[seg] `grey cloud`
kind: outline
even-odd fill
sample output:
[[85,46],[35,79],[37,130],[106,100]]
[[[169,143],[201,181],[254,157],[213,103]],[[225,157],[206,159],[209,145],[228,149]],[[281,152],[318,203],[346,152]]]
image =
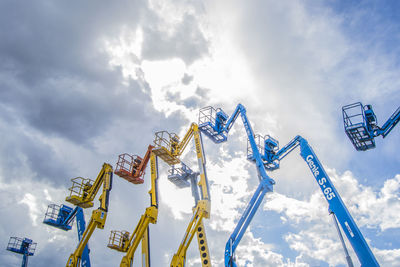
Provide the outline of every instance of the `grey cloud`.
[[193,80],[193,76],[192,76],[188,74],[186,72],[182,78],[181,82],[185,85],[191,84],[189,83]]
[[173,34],[169,35],[166,33],[158,26],[164,23],[157,18],[155,19],[159,20],[157,24],[152,24],[144,26],[144,39],[142,55],[144,59],[155,60],[172,58],[177,57],[182,58],[187,65],[189,65],[199,58],[208,53],[208,45],[207,41],[199,29],[196,18],[192,15],[186,14],[183,18],[182,22],[177,25],[175,29],[173,29]]

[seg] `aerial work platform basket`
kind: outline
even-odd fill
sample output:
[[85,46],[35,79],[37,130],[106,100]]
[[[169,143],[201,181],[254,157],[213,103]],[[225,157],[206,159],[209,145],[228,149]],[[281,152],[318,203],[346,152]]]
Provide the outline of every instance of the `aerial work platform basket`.
[[182,188],[190,187],[191,185],[189,180],[190,176],[193,172],[191,169],[182,162],[181,167],[177,168],[174,164],[171,169],[168,170],[169,175],[168,176],[168,180],[176,185],[177,187]]
[[[272,160],[272,156],[279,150],[279,142],[275,139],[268,135],[262,136],[259,134],[255,134],[254,136],[254,140],[256,144],[258,152],[260,153],[261,158],[263,161],[265,168],[269,170],[274,170],[279,168],[279,161],[275,159],[276,160]],[[247,159],[254,162],[256,161],[249,139],[247,139]]]
[[199,124],[198,122],[199,129],[216,143],[220,143],[226,141],[227,139],[226,135],[223,133],[223,129],[228,118],[228,115],[220,109],[221,108],[216,109],[210,106],[200,109],[199,114]]
[[[352,104],[342,107],[342,111],[344,124],[344,128],[347,135],[356,149],[356,150],[360,151],[364,151],[375,147],[375,143],[373,129],[371,129],[371,125],[376,125],[376,119],[373,113],[370,116],[368,112],[369,111],[368,106],[364,106],[368,109],[366,110],[360,102]],[[366,114],[367,113],[368,117],[366,120]]]
[[70,194],[65,200],[77,206],[84,208],[88,208],[93,207],[93,201],[90,201],[86,200],[89,191],[93,185],[94,181],[88,178],[78,177],[71,179],[73,185],[69,188]]
[[127,231],[122,231],[112,230],[110,234],[108,246],[107,244],[107,248],[108,247],[115,250],[122,252],[126,252],[128,250],[129,246],[130,233]]
[[139,173],[138,168],[142,162],[143,160],[142,158],[137,155],[130,155],[126,153],[119,155],[118,161],[114,173],[124,179],[135,184],[142,184],[144,181],[143,177],[145,172]]
[[65,205],[49,204],[46,212],[45,215],[43,222],[44,223],[49,225],[66,231],[71,230],[73,221],[75,221],[73,217],[67,224],[66,220],[69,216],[73,210],[72,208]]
[[179,142],[179,137],[174,133],[170,133],[166,131],[160,131],[155,133],[155,138],[154,143],[155,147],[152,150],[155,155],[159,157],[168,164],[172,166],[172,165],[180,163],[180,160],[177,155]]
[[7,250],[20,254],[21,254],[29,256],[33,256],[37,245],[37,243],[32,241],[31,239],[25,238],[14,237],[10,237],[10,239],[7,246]]

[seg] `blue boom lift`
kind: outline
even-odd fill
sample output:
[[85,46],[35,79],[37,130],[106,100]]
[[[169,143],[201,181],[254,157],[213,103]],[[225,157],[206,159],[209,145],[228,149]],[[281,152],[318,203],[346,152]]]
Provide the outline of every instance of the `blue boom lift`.
[[382,127],[378,127],[377,119],[371,105],[367,105],[363,106],[361,102],[358,102],[342,107],[342,112],[344,124],[344,128],[347,135],[358,152],[359,151],[365,151],[370,149],[375,148],[375,142],[374,138],[381,135],[384,139],[391,131],[400,120],[400,106],[396,110],[384,124]]
[[22,267],[26,267],[28,264],[28,258],[29,256],[33,256],[36,248],[37,243],[33,242],[31,239],[25,238],[14,237],[10,237],[9,244],[8,242],[7,249],[9,251],[20,254],[24,254],[23,255]]
[[[305,139],[300,136],[297,136],[279,151],[279,142],[267,135],[266,137],[259,139],[259,148],[262,154],[262,159],[267,170],[274,170],[279,168],[280,161],[284,158],[297,147],[300,146],[300,155],[306,162],[317,182],[329,205],[329,211],[333,216],[335,225],[338,231],[341,242],[345,252],[347,262],[350,267],[354,266],[345,246],[339,227],[337,225],[337,220],[353,248],[362,266],[379,266],[377,261],[360,231],[330,179],[311,147]],[[252,159],[252,155],[248,153],[248,158]]]
[[[76,218],[78,236],[78,240],[80,241],[85,230],[85,225],[86,225],[84,217],[83,209],[77,205],[74,209],[68,206],[64,205],[59,206],[55,204],[50,204],[47,209],[43,223],[47,224],[54,227],[67,231],[72,229],[72,225],[75,218]],[[91,267],[89,253],[90,251],[87,244],[83,251],[81,263],[81,267]]]
[[268,176],[255,140],[255,136],[246,115],[246,109],[239,103],[232,116],[228,119],[228,115],[220,109],[215,109],[212,107],[205,107],[200,110],[199,119],[199,129],[216,143],[220,143],[227,140],[227,135],[240,113],[246,131],[252,152],[252,159],[256,164],[260,183],[229,239],[226,245],[225,252],[225,267],[233,267],[237,266],[235,262],[234,253],[252,219],[254,216],[266,193],[273,191],[274,180]]
[[226,142],[228,133],[240,113],[248,136],[247,155],[248,160],[255,162],[257,167],[260,183],[227,243],[225,250],[225,267],[236,267],[234,256],[234,252],[266,193],[273,190],[274,181],[266,174],[266,170],[272,171],[279,168],[279,161],[300,145],[301,155],[306,161],[327,200],[328,200],[330,213],[333,214],[334,221],[339,233],[340,238],[345,251],[347,261],[349,266],[353,266],[344,243],[337,221],[339,222],[363,266],[379,266],[375,258],[357,226],[349,213],[340,197],[312,149],[304,138],[298,136],[283,148],[279,151],[279,143],[269,136],[266,138],[254,133],[247,118],[245,108],[239,103],[230,119],[221,109],[215,109],[212,107],[207,107],[200,110],[199,121],[199,128],[216,143]]

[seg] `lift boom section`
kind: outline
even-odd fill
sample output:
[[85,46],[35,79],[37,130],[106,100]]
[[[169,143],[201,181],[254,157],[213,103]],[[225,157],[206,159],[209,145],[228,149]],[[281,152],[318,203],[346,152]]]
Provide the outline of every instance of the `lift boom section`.
[[[86,226],[83,210],[82,208],[77,206],[73,209],[65,205],[60,206],[55,204],[50,204],[47,209],[43,223],[47,224],[54,227],[67,231],[72,229],[72,224],[75,218],[76,219],[78,238],[79,242],[81,240]],[[87,244],[84,249],[82,254],[81,267],[91,267],[89,253],[90,251]]]
[[274,170],[279,168],[279,161],[281,160],[297,147],[300,146],[300,155],[306,162],[316,180],[328,203],[330,212],[334,214],[346,236],[353,248],[362,266],[379,266],[377,261],[360,231],[330,179],[312,148],[305,139],[300,136],[297,136],[279,151],[279,143],[268,135],[265,141],[264,153],[263,157],[265,161],[265,165],[268,170]]
[[192,138],[193,137],[195,142],[195,146],[199,167],[200,178],[198,184],[200,191],[200,198],[197,202],[193,210],[193,216],[189,223],[184,236],[177,251],[174,255],[170,265],[172,267],[185,267],[186,253],[195,234],[197,234],[200,256],[203,267],[209,267],[211,264],[205,230],[203,223],[203,218],[209,218],[210,214],[210,196],[205,166],[206,162],[201,135],[198,125],[196,123],[192,123],[189,129],[182,140],[183,141],[179,141],[179,137],[175,134],[164,131],[156,133],[156,137],[154,141],[155,147],[153,150],[155,154],[163,159],[168,164],[172,166],[181,162],[179,158]]
[[266,193],[273,191],[274,180],[268,176],[255,140],[255,135],[246,114],[245,106],[238,104],[235,110],[229,119],[227,115],[220,109],[215,109],[212,107],[206,107],[200,110],[199,119],[199,129],[216,143],[220,143],[227,140],[227,135],[240,113],[245,128],[252,153],[252,157],[247,157],[252,161],[254,161],[256,165],[260,183],[240,219],[236,227],[230,237],[226,245],[225,252],[225,267],[236,267],[234,253],[244,234],[256,212],[262,201]]
[[[108,247],[121,252],[126,252],[125,256],[121,259],[120,267],[132,267],[135,252],[141,241],[142,243],[142,266],[149,267],[151,266],[150,258],[149,223],[156,224],[158,213],[158,170],[157,157],[152,151],[153,146],[150,145],[146,154],[145,159],[149,154],[151,177],[151,188],[149,192],[150,198],[150,207],[146,208],[145,212],[141,217],[134,231],[131,236],[128,231],[112,231],[110,237]],[[147,163],[141,169],[144,173]]]
[[109,194],[112,188],[112,181],[113,169],[111,165],[107,163],[104,163],[95,181],[93,182],[89,179],[85,179],[81,177],[72,179],[73,185],[70,189],[71,193],[69,197],[66,200],[80,207],[86,208],[93,206],[93,200],[102,184],[103,186],[103,190],[99,198],[100,206],[92,212],[92,215],[88,225],[84,232],[80,241],[76,249],[70,256],[66,265],[68,267],[78,267],[82,258],[82,254],[91,236],[96,228],[104,229],[104,227],[107,215],[109,202]]
[[375,137],[382,135],[384,139],[392,130],[400,120],[400,106],[380,128],[377,124],[377,119],[371,105],[366,105],[364,106],[359,102],[351,104],[342,107],[342,112],[345,131],[347,135],[351,141],[354,147],[359,151],[363,151],[375,148]]

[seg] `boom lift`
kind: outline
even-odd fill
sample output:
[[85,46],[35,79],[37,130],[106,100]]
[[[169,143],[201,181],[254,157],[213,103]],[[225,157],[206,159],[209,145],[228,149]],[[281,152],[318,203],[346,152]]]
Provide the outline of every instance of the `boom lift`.
[[[132,235],[126,231],[111,231],[108,247],[121,252],[126,252],[125,256],[121,259],[120,267],[132,267],[135,252],[140,242],[142,242],[142,265],[146,267],[150,267],[150,256],[149,225],[150,223],[154,224],[157,222],[158,210],[158,167],[156,154],[152,153],[153,146],[149,145],[145,156],[139,165],[140,167],[136,169],[131,166],[136,164],[133,159],[129,164],[129,169],[135,169],[133,175],[140,172],[142,176],[137,177],[143,180],[143,176],[148,162],[150,159],[151,181],[151,188],[149,192],[150,196],[150,207],[146,208],[145,212],[141,217]],[[116,174],[129,181],[137,185],[136,181],[129,176],[127,178],[121,171],[121,165],[117,164]]]
[[361,102],[357,102],[352,104],[348,105],[342,107],[342,112],[344,124],[344,128],[347,135],[358,152],[359,151],[365,151],[370,149],[375,148],[375,142],[374,138],[381,135],[384,139],[391,131],[400,120],[400,106],[396,110],[384,124],[381,128],[377,124],[377,119],[371,105],[367,105],[363,106]]
[[[77,206],[73,209],[71,207],[64,205],[59,206],[55,204],[50,204],[47,209],[43,223],[47,224],[54,227],[67,231],[71,230],[74,219],[76,218],[78,236],[78,240],[80,241],[85,230],[85,222],[83,210],[82,208]],[[90,267],[90,260],[89,253],[90,251],[87,244],[84,249],[82,254],[81,267]]]
[[[267,170],[274,170],[279,168],[279,162],[297,147],[300,146],[300,155],[306,162],[317,182],[329,205],[329,212],[333,215],[333,219],[336,226],[346,255],[346,259],[349,266],[354,266],[344,244],[340,230],[337,226],[337,220],[353,248],[362,266],[379,266],[377,261],[360,231],[330,179],[311,147],[305,139],[300,136],[297,136],[285,146],[279,150],[279,142],[269,136],[264,137],[266,138],[260,138],[258,145],[264,161],[264,165]],[[248,150],[248,158],[252,158],[253,156]]]
[[33,256],[37,245],[37,243],[32,241],[31,239],[25,238],[14,237],[10,237],[10,238],[9,242],[7,246],[7,250],[8,250],[15,253],[22,254],[23,256],[22,267],[24,267],[28,266],[28,258],[29,256]]
[[[155,146],[153,153],[162,158],[165,162],[171,166],[180,163],[180,157],[187,146],[192,137],[194,137],[196,151],[199,167],[200,178],[197,185],[200,187],[200,196],[193,210],[193,216],[187,228],[183,239],[171,262],[171,267],[185,267],[186,253],[195,233],[197,234],[200,256],[203,267],[211,266],[211,264],[206,236],[202,218],[209,218],[210,214],[210,197],[208,183],[205,166],[206,162],[201,135],[198,125],[196,123],[192,123],[189,129],[182,140],[183,141],[179,141],[179,137],[173,133],[169,133],[165,131],[157,132],[154,142]],[[182,177],[175,176],[175,184],[178,184]]]
[[201,109],[199,115],[199,129],[209,137],[216,143],[220,143],[227,140],[227,135],[240,113],[246,131],[252,152],[251,160],[256,163],[260,183],[250,201],[228,241],[225,250],[225,267],[236,267],[235,258],[235,251],[264,197],[267,192],[272,192],[275,181],[268,176],[256,143],[255,136],[246,115],[246,109],[239,103],[229,120],[228,115],[220,109],[215,109],[210,106]]
[[95,181],[79,177],[72,179],[73,184],[71,188],[69,188],[71,194],[65,200],[75,205],[84,208],[93,207],[93,201],[102,184],[103,186],[103,190],[99,198],[100,204],[99,208],[93,211],[88,225],[84,232],[80,241],[76,249],[70,256],[67,263],[66,267],[78,267],[81,261],[83,252],[91,236],[96,228],[103,229],[105,224],[108,210],[109,198],[109,194],[112,188],[112,179],[113,169],[111,165],[107,163],[104,163]]

